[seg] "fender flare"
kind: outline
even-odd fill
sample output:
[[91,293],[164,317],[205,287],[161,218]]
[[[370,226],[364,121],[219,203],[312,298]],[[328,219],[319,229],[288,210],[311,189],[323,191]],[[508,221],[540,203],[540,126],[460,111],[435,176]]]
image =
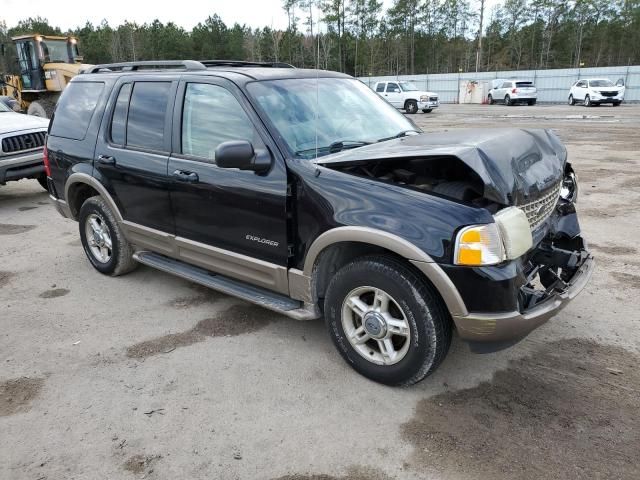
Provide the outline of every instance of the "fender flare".
[[305,259],[303,273],[306,277],[311,278],[318,259],[323,251],[328,247],[337,243],[346,242],[358,242],[381,247],[393,252],[409,261],[420,270],[433,285],[441,296],[449,311],[453,315],[467,315],[468,311],[456,287],[440,266],[426,253],[410,242],[396,235],[383,231],[367,227],[351,226],[343,226],[326,231],[314,240],[309,249]]
[[96,179],[90,175],[81,172],[77,172],[70,175],[65,182],[65,198],[71,210],[69,194],[72,186],[76,184],[81,183],[88,185],[97,190],[100,195],[107,203],[113,212],[116,218],[119,223],[123,222],[123,218],[113,198],[104,186]]

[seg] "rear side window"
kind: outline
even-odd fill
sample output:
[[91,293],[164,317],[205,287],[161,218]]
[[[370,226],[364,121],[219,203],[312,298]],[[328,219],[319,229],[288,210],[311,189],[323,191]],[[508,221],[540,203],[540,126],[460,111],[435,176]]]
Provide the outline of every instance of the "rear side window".
[[71,82],[66,88],[57,105],[50,133],[51,135],[76,140],[84,140],[89,125],[99,99],[104,89],[104,82]]
[[125,145],[126,141],[126,124],[129,101],[132,84],[124,84],[121,88],[117,98],[111,123],[111,141],[116,144],[121,145]]
[[511,82],[504,82],[501,87],[502,88],[511,88]]
[[385,83],[378,83],[376,87],[376,92],[384,92],[385,87]]
[[169,93],[171,86],[171,82],[137,82],[134,86],[130,101],[126,133],[126,145],[140,147],[158,151],[164,150],[164,129]]

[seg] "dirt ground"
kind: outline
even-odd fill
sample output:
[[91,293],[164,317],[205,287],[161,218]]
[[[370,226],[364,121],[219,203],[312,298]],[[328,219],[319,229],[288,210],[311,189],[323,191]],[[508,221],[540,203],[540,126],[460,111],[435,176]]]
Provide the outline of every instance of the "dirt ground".
[[35,180],[0,186],[0,479],[181,479],[378,480],[427,479],[637,479],[640,475],[640,317],[637,300],[640,290],[640,257],[637,237],[640,230],[640,105],[592,108],[561,106],[510,107],[445,105],[432,113],[411,117],[428,132],[460,128],[546,127],[554,129],[566,143],[581,186],[578,206],[584,235],[597,259],[597,268],[587,289],[554,319],[512,348],[495,354],[475,355],[457,337],[440,370],[423,382],[409,389],[384,388],[359,376],[344,363],[331,344],[322,322],[297,322],[143,266],[122,278],[105,278],[90,267],[79,244],[77,223],[60,218]]

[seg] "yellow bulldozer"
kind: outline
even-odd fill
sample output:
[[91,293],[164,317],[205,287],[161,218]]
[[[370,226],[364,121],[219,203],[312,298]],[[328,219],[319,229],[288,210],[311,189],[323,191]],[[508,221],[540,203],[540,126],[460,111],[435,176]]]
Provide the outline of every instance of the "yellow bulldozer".
[[[59,96],[71,79],[83,69],[90,66],[82,63],[83,58],[79,55],[77,38],[70,36],[56,36],[33,34],[12,37],[17,55],[17,74],[5,73],[0,76],[0,96],[10,97],[16,101],[19,109],[31,115],[50,118]],[[8,50],[2,44],[0,53],[4,55],[8,54]]]

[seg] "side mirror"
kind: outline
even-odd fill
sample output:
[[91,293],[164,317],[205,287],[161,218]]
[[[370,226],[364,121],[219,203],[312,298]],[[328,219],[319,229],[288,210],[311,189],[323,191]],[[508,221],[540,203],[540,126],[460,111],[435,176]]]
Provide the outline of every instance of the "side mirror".
[[267,151],[255,152],[252,143],[243,139],[236,141],[229,141],[219,144],[215,151],[215,161],[218,166],[222,168],[236,168],[242,170],[251,170],[257,172],[263,172],[269,169],[271,165],[271,154]]
[[625,82],[623,78],[617,79],[616,86],[623,87],[625,86]]

